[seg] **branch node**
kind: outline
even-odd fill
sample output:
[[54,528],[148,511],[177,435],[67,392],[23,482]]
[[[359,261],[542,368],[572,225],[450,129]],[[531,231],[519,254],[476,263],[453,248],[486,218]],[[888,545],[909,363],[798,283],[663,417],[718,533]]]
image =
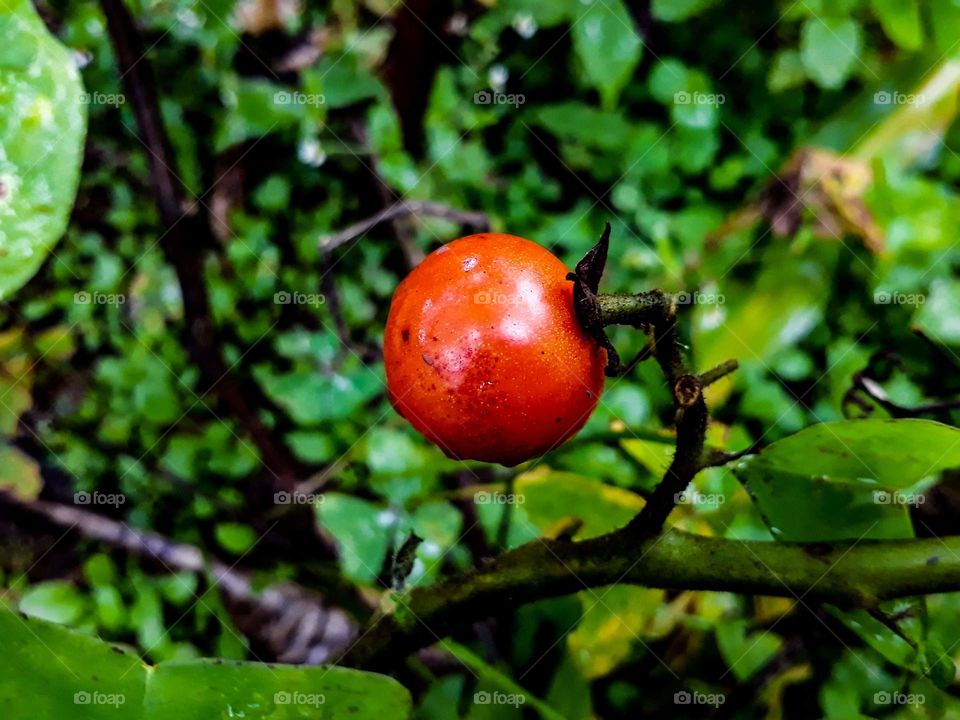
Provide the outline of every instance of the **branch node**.
[[679,409],[686,409],[694,405],[701,396],[702,386],[701,380],[697,376],[690,374],[684,374],[679,377],[674,386],[674,397]]

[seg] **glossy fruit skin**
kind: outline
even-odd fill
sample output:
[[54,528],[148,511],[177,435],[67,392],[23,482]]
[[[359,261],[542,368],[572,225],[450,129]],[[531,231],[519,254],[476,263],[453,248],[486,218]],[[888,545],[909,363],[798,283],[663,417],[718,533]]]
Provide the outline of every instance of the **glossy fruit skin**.
[[533,241],[507,234],[487,233],[462,237],[434,251],[402,281],[394,294],[385,331],[384,348],[388,390],[393,407],[427,438],[453,458],[478,460],[512,466],[550,451],[580,430],[594,409],[603,390],[606,352],[584,333],[574,314],[572,282],[566,279],[568,268],[554,255]]

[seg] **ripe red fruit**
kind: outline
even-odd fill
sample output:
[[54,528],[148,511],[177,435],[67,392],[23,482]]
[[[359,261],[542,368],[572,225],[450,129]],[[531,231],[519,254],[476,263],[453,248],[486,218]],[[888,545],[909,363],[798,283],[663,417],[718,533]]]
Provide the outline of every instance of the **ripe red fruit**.
[[399,285],[392,300],[384,341],[388,393],[393,406],[421,433],[451,457],[513,465],[549,452],[577,432],[595,408],[603,387],[606,352],[584,333],[574,314],[573,283],[565,278],[569,270],[554,254],[530,240],[506,234],[488,233],[460,238],[434,251]]

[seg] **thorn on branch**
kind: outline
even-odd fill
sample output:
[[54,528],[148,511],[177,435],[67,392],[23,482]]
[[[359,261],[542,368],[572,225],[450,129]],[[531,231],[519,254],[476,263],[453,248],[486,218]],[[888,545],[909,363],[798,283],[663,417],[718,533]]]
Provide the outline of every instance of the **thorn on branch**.
[[607,351],[607,364],[604,373],[609,377],[618,377],[628,372],[630,368],[640,361],[639,357],[627,366],[622,365],[618,353],[605,332],[602,313],[598,297],[599,285],[607,260],[611,227],[607,222],[605,228],[598,242],[577,264],[574,272],[568,274],[565,278],[574,282],[574,307],[577,318],[583,330]]
[[710,449],[705,451],[701,464],[701,469],[713,467],[719,467],[740,459],[748,455],[757,453],[762,445],[758,442],[741,451],[735,452],[727,452],[716,449]]

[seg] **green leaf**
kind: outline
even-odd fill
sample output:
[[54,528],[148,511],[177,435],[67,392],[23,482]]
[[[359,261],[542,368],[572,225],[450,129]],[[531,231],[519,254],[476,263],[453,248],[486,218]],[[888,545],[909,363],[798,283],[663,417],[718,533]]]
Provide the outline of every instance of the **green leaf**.
[[411,696],[397,681],[384,676],[337,667],[308,667],[208,660],[174,660],[151,666],[143,664],[137,654],[94,638],[0,609],[0,637],[4,638],[4,671],[0,676],[0,716],[7,720],[61,720],[68,718],[127,720],[209,720],[213,718],[236,718],[282,720],[334,719],[377,720],[387,717],[410,718]]
[[779,650],[783,642],[778,635],[763,630],[747,634],[747,619],[718,623],[715,630],[716,641],[722,657],[738,680],[742,682],[748,679],[765,666]]
[[923,46],[923,31],[918,0],[871,0],[872,7],[878,18],[885,33],[894,43],[907,50],[917,50]]
[[349,53],[341,55],[325,55],[316,67],[306,69],[302,74],[304,92],[308,95],[322,94],[324,105],[330,109],[345,107],[365,99],[384,96],[383,87],[372,73],[361,64],[356,55]]
[[947,55],[951,57],[960,52],[960,44],[957,43],[957,39],[960,35],[960,4],[954,0],[930,0],[931,25],[936,46],[939,53]]
[[[762,254],[763,268],[748,286],[729,279],[719,288],[717,295],[724,302],[715,304],[698,303],[694,305],[694,346],[698,352],[696,364],[704,368],[714,367],[728,358],[738,358],[743,365],[769,363],[779,351],[792,347],[811,332],[821,320],[828,295],[821,289],[828,284],[837,248],[819,245],[802,254],[792,251],[783,244],[777,243]],[[715,393],[721,392],[726,385],[722,383],[710,389]]]
[[226,522],[215,525],[215,536],[221,547],[234,554],[243,554],[253,546],[257,539],[255,531],[250,526],[240,523]]
[[73,623],[80,619],[86,608],[85,598],[72,584],[63,580],[52,580],[30,586],[23,594],[20,600],[19,609],[29,615],[56,623],[65,624]]
[[567,656],[561,662],[553,677],[545,700],[553,706],[563,708],[564,714],[567,720],[591,720],[597,717],[593,711],[591,694],[589,682],[583,676],[574,662]]
[[555,472],[544,466],[516,477],[515,492],[532,524],[542,533],[547,533],[559,523],[573,518],[582,521],[582,526],[574,537],[581,539],[597,536],[614,530],[628,523],[644,506],[644,500],[638,495],[627,490],[606,485],[593,479],[569,473]]
[[960,466],[960,430],[931,421],[910,419],[902,420],[868,419],[817,424],[777,442],[737,464],[734,471],[750,493],[771,530],[779,539],[789,541],[823,541],[868,538],[901,538],[914,536],[907,511],[908,504],[923,502],[923,495],[914,490],[921,481],[937,476],[944,469]]
[[651,13],[655,19],[667,22],[679,22],[689,19],[716,4],[717,0],[654,0],[651,4]]
[[860,25],[852,19],[822,18],[816,16],[806,19],[801,32],[800,51],[803,64],[810,78],[820,86],[827,89],[836,89],[843,85],[858,60],[858,55],[862,46],[862,33]]
[[442,501],[432,501],[419,506],[412,517],[413,530],[425,540],[431,541],[444,548],[450,547],[459,539],[462,528],[462,515],[451,503]]
[[216,151],[220,151],[251,138],[256,138],[295,125],[312,113],[324,114],[325,109],[317,94],[301,93],[264,80],[251,80],[227,76],[224,82],[223,94],[226,111],[224,120],[218,128],[215,144]]
[[926,334],[936,343],[960,347],[960,313],[956,312],[960,305],[960,283],[955,280],[937,279],[931,283],[929,295],[914,317],[913,325]]
[[268,395],[286,410],[298,424],[309,426],[332,420],[344,419],[355,413],[358,408],[381,392],[384,386],[378,374],[363,366],[350,374],[324,374],[314,371],[304,371],[275,376],[262,373],[264,388]]
[[792,49],[780,50],[775,56],[767,80],[768,89],[775,94],[788,89],[802,85],[807,78],[799,52]]
[[89,557],[84,564],[84,574],[87,581],[91,585],[95,587],[111,586],[116,582],[117,576],[117,570],[115,564],[108,554],[98,553]]
[[[0,435],[13,435],[17,428],[20,415],[32,406],[33,399],[30,390],[31,379],[29,369],[19,375],[7,377],[6,373],[0,372],[0,397],[3,401],[0,405]],[[8,370],[7,367],[0,366],[0,370]]]
[[104,628],[111,631],[118,631],[122,629],[126,619],[126,609],[119,591],[115,587],[105,586],[92,589],[92,595],[98,622]]
[[376,580],[385,559],[391,530],[397,520],[395,514],[391,511],[362,499],[339,493],[325,493],[323,502],[317,505],[317,515],[320,526],[334,537],[339,551],[341,566],[345,575],[356,582],[371,584]]
[[[563,720],[563,716],[544,702],[527,691],[507,675],[485,661],[468,648],[452,640],[443,640],[440,644],[443,648],[471,670],[483,684],[502,690],[507,696],[502,704],[518,707],[529,704],[544,720]],[[511,703],[511,696],[516,701]],[[496,717],[500,717],[499,710]]]
[[134,578],[135,600],[130,610],[130,619],[139,644],[153,654],[161,653],[165,650],[164,643],[169,643],[170,639],[166,632],[163,615],[163,604],[157,589],[151,580],[138,573]]
[[548,105],[537,109],[532,116],[533,121],[546,129],[562,140],[579,143],[611,152],[620,151],[629,141],[634,128],[620,113],[606,112],[581,103],[567,102]]
[[[828,610],[886,660],[915,674],[933,679],[938,685],[946,686],[953,682],[954,674],[953,662],[935,639],[928,639],[919,618],[911,618],[904,612],[907,620],[896,623],[901,632],[896,632],[885,623],[864,610],[843,611],[828,605]],[[915,632],[908,634],[903,625],[911,621],[917,626]],[[915,614],[924,612],[921,599],[919,606],[910,610]],[[903,600],[897,602],[904,604],[913,601]]]
[[40,474],[39,465],[31,458],[15,447],[11,446],[0,446],[0,489],[23,501],[31,501],[37,499],[42,488],[43,483]]
[[295,431],[286,435],[286,441],[295,455],[304,462],[316,464],[324,463],[334,459],[336,452],[336,447],[332,438],[317,431]]
[[578,593],[585,613],[576,628],[567,637],[568,648],[572,657],[586,678],[593,679],[609,674],[630,657],[635,645],[639,644],[645,629],[664,602],[664,590],[636,587],[625,584]]
[[630,78],[642,55],[642,43],[636,32],[632,18],[621,0],[592,0],[587,10],[573,25],[571,32],[574,49],[582,64],[587,82],[599,90],[604,109],[609,109],[616,105],[619,94]]
[[0,52],[0,156],[0,299],[6,298],[31,278],[65,230],[78,185],[86,123],[83,87],[75,64],[67,51],[51,36],[29,0],[9,0],[0,16],[0,37],[4,38]]
[[679,61],[672,59],[666,59],[655,67],[650,76],[650,90],[655,99],[669,107],[671,112],[671,118],[682,127],[698,129],[715,127],[719,119],[719,107],[726,102],[725,95],[714,93],[711,81],[702,71],[689,68]]
[[628,454],[640,463],[652,474],[657,478],[661,478],[673,459],[676,445],[666,439],[662,441],[639,438],[630,438],[621,441],[621,445]]

